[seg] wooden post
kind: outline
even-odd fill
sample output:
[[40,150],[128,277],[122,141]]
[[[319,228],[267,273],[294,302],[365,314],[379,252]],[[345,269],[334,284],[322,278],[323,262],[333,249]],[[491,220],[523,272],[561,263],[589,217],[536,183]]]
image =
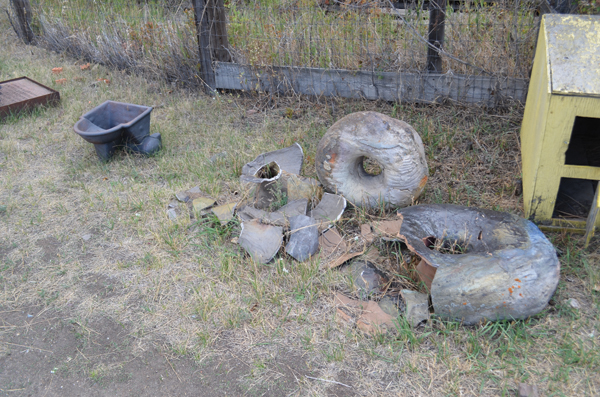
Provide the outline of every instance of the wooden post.
[[429,72],[442,73],[442,59],[437,49],[442,48],[444,37],[445,20],[446,4],[446,0],[431,0],[430,5],[429,32],[428,39],[429,43],[434,47],[428,46],[427,59],[427,69]]
[[32,11],[29,0],[10,0],[11,5],[17,17],[18,31],[16,26],[13,26],[19,36],[26,44],[30,44],[34,39],[34,35],[31,27]]
[[216,89],[215,82],[215,75],[212,62],[210,31],[209,15],[207,11],[207,4],[205,0],[192,0],[192,4],[194,9],[195,21],[196,26],[199,51],[199,60],[201,71],[201,78],[207,86],[210,91],[214,91]]
[[214,60],[222,62],[232,62],[231,56],[228,50],[229,46],[228,40],[226,14],[224,4],[224,0],[207,0],[207,12],[210,23],[210,43]]

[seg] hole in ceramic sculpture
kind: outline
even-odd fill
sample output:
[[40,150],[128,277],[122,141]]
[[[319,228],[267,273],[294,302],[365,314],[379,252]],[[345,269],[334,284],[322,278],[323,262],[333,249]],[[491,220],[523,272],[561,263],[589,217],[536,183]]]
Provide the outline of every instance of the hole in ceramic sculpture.
[[380,175],[383,171],[383,169],[381,165],[375,160],[369,157],[363,157],[361,163],[361,164],[364,171],[369,175],[375,176]]
[[468,242],[461,239],[454,239],[446,237],[445,238],[439,239],[433,236],[430,236],[423,239],[423,241],[428,248],[432,250],[438,251],[443,254],[464,254],[468,252],[469,248]]
[[270,179],[274,178],[278,176],[280,172],[280,168],[276,162],[269,162],[271,163],[265,165],[258,170],[256,174],[257,179],[258,178],[265,179]]

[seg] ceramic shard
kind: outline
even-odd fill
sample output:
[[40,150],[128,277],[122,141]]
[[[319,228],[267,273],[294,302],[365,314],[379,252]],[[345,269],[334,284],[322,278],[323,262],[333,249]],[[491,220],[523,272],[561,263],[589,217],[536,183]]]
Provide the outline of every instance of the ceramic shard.
[[286,247],[286,252],[297,260],[301,262],[311,258],[317,252],[319,245],[319,232],[315,220],[310,217],[303,215],[298,215],[290,218],[290,237]]
[[410,290],[401,290],[400,292],[407,308],[405,314],[407,320],[412,327],[416,327],[423,322],[428,321],[430,316],[429,311],[428,296],[429,295]]
[[312,210],[310,216],[320,223],[320,228],[325,228],[334,222],[340,219],[346,207],[346,201],[344,197],[337,195],[328,193],[324,193],[322,198],[318,205]]
[[212,208],[212,213],[217,217],[221,224],[226,223],[232,220],[234,216],[234,211],[237,204],[238,203],[232,202]]
[[250,255],[255,262],[263,264],[268,263],[275,255],[279,250],[283,241],[283,228],[264,224],[257,220],[253,220],[242,223],[242,230],[237,243],[242,246]]

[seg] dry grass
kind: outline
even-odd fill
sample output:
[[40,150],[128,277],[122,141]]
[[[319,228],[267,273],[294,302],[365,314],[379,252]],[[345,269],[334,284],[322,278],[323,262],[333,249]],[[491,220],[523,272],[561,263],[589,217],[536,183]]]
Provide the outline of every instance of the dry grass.
[[[578,237],[551,236],[562,251],[563,277],[551,305],[538,317],[524,321],[492,323],[471,327],[436,320],[431,328],[412,330],[401,322],[397,336],[370,337],[335,323],[333,292],[356,293],[344,270],[322,270],[318,261],[299,263],[284,257],[264,266],[253,263],[231,239],[240,233],[237,224],[225,229],[209,221],[167,221],[165,208],[176,192],[196,185],[222,202],[236,196],[240,167],[260,153],[299,142],[306,152],[304,175],[315,176],[314,157],[318,140],[333,122],[349,112],[374,109],[409,122],[423,136],[432,175],[421,202],[448,202],[521,213],[521,199],[514,193],[520,173],[518,134],[522,109],[515,108],[501,114],[487,114],[479,109],[342,101],[279,98],[275,105],[265,97],[223,95],[212,98],[176,89],[170,85],[95,65],[88,71],[81,71],[77,60],[18,43],[3,14],[0,27],[4,42],[0,50],[0,80],[24,75],[61,91],[61,106],[11,118],[0,126],[0,204],[7,207],[0,215],[0,308],[7,310],[35,304],[58,310],[81,323],[104,315],[128,327],[135,342],[130,348],[135,355],[153,344],[167,344],[175,355],[191,355],[201,364],[228,351],[250,368],[241,381],[250,396],[261,394],[278,380],[272,358],[281,350],[304,360],[312,375],[352,385],[352,391],[362,395],[514,395],[518,381],[538,384],[543,395],[599,395],[598,294],[592,290],[599,281],[598,254],[582,252]],[[81,114],[108,99],[154,106],[150,132],[161,132],[165,148],[156,157],[144,158],[121,153],[106,165],[98,162],[92,146],[73,133],[72,127]],[[297,395],[323,395],[332,391],[335,385],[299,378]],[[353,238],[361,220],[381,215],[349,212],[339,227],[348,239]],[[583,308],[576,311],[563,302],[568,298],[578,298]],[[111,367],[98,367],[87,375],[92,378],[112,371]],[[209,157],[226,150],[227,157],[211,164]],[[60,77],[51,74],[51,67],[64,67]],[[110,85],[96,84],[99,77],[111,80]],[[58,77],[68,79],[64,86],[53,83]]]

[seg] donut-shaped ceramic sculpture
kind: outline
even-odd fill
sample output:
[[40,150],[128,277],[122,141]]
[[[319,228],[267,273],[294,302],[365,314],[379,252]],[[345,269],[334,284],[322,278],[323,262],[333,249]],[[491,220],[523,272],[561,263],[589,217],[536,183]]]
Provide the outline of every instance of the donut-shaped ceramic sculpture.
[[[326,190],[330,192],[340,194],[355,205],[365,208],[402,207],[409,205],[417,199],[423,190],[428,177],[428,169],[422,140],[416,131],[407,123],[376,112],[355,112],[342,118],[330,127],[319,143],[316,156],[316,168],[318,177]],[[371,174],[364,169],[363,161],[368,158],[375,161],[382,168],[378,175]]]

